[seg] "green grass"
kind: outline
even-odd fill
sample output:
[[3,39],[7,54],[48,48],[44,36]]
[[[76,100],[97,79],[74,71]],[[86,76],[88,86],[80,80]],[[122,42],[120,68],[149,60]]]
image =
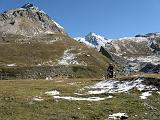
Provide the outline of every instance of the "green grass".
[[[91,77],[91,76],[100,78],[104,72],[106,68],[111,61],[96,50],[92,48],[90,48],[83,44],[78,42],[67,36],[63,35],[56,34],[54,35],[48,35],[32,37],[32,38],[28,37],[12,35],[8,35],[4,38],[8,41],[9,39],[9,42],[4,42],[0,43],[0,69],[5,68],[2,66],[6,66],[6,64],[16,64],[18,69],[20,69],[29,68],[39,64],[43,64],[44,66],[48,66],[47,61],[52,61],[52,66],[57,66],[58,61],[62,59],[65,50],[72,49],[70,52],[74,54],[78,54],[75,59],[79,63],[84,63],[88,66],[82,65],[74,65],[73,67],[74,71],[78,71],[77,72],[74,76],[81,77]],[[57,40],[51,44],[49,43],[50,44],[46,43],[53,40]],[[96,72],[93,74],[89,74],[92,72],[85,72],[87,71],[91,71]],[[20,42],[16,42],[14,41],[22,41]],[[73,65],[69,65],[69,67],[72,66]],[[6,67],[9,69],[11,68]],[[82,70],[85,69],[85,71]],[[118,68],[117,66],[116,69]]]
[[[95,49],[89,48],[86,46],[76,41],[71,39],[70,37],[61,35],[48,35],[44,36],[30,38],[26,38],[28,42],[26,44],[25,42],[21,43],[15,43],[13,42],[14,40],[8,43],[1,43],[0,46],[0,55],[1,55],[0,59],[0,63],[3,64],[11,64],[15,63],[20,66],[30,65],[40,64],[48,61],[52,59],[53,63],[57,64],[57,60],[59,60],[62,56],[65,50],[72,48],[74,48],[74,51],[71,51],[76,54],[81,52],[85,53],[79,56],[78,55],[77,61],[82,62],[80,61],[84,61],[91,65],[99,65],[104,66],[105,63],[106,65],[110,62],[108,59],[96,51]],[[55,39],[60,39],[54,42],[55,43],[50,44],[44,43],[48,41],[54,40]],[[87,57],[86,55],[88,54],[92,56],[91,57]],[[13,39],[13,37],[9,38],[7,39]],[[25,41],[25,37],[24,40],[22,41]],[[15,40],[17,39],[15,38],[14,38]],[[30,45],[29,43],[30,41]]]
[[[154,95],[150,97],[146,100],[139,100],[139,92],[134,92],[131,94],[127,93],[121,94],[114,94],[112,99],[107,99],[103,101],[94,102],[82,101],[74,101],[60,100],[56,100],[51,97],[44,94],[47,91],[53,90],[57,90],[60,92],[60,96],[77,96],[72,94],[78,91],[79,89],[89,85],[95,84],[98,81],[95,79],[70,79],[58,78],[52,81],[40,80],[30,80],[4,81],[0,81],[0,119],[5,120],[22,120],[20,119],[27,120],[75,120],[73,119],[82,120],[102,120],[107,119],[109,114],[120,112],[126,112],[129,116],[129,120],[140,120],[144,119],[155,120],[159,120],[160,103],[159,102],[160,95],[155,93]],[[31,100],[36,96],[42,96],[44,99],[44,101],[39,102]],[[144,106],[144,102],[153,107],[157,110],[150,109],[148,106]],[[95,96],[104,97],[109,95],[97,95]],[[72,85],[68,83],[76,83]],[[147,115],[144,114],[147,113]]]

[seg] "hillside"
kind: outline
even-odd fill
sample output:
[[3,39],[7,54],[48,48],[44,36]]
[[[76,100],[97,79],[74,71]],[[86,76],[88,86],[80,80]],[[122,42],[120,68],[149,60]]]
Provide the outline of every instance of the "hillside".
[[[31,42],[5,43],[1,43],[0,46],[0,52],[1,56],[0,61],[1,68],[5,68],[14,69],[21,67],[25,69],[32,68],[42,68],[42,71],[36,71],[36,74],[45,74],[45,69],[43,70],[44,67],[49,67],[47,74],[52,77],[56,76],[60,74],[60,76],[70,76],[81,77],[79,76],[88,77],[94,77],[98,76],[98,77],[102,76],[103,73],[105,68],[108,64],[109,60],[94,49],[88,47],[73,40],[67,36],[58,35],[51,35],[47,35],[48,39],[56,39],[57,37],[58,36],[59,39],[54,41],[44,42],[42,38],[41,38],[43,42],[33,42],[38,40],[32,38],[30,41],[33,41]],[[56,72],[55,68],[59,67],[57,66],[63,66],[62,68],[58,70],[60,72]],[[44,76],[43,78],[47,77],[46,75],[42,75]],[[48,71],[51,69],[53,71]],[[43,38],[46,40],[46,37]],[[19,72],[16,74],[19,74],[20,70]],[[72,73],[75,72],[74,74]]]
[[[94,49],[87,46],[76,41],[69,37],[62,27],[57,23],[57,24],[45,13],[41,11],[36,7],[31,4],[27,4],[20,8],[10,10],[1,14],[0,26],[0,56],[1,54],[0,61],[0,79],[52,79],[55,77],[102,77],[103,74],[106,68],[111,61],[107,58]],[[15,22],[15,24],[8,23],[12,18]],[[40,18],[37,19],[37,16],[40,12],[41,14]],[[22,23],[22,20],[27,26],[27,27]],[[41,28],[45,28],[42,32]],[[55,26],[50,28],[50,25]]]

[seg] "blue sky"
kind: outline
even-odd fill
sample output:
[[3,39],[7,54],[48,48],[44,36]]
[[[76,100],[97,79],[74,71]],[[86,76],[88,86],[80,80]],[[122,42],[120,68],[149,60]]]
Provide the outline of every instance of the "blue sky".
[[21,7],[24,4],[30,2],[37,6],[41,9],[43,10],[56,21],[65,28],[65,31],[69,33],[70,36],[75,37],[80,36],[84,36],[90,32],[94,32],[98,34],[102,35],[108,38],[117,38],[127,36],[132,36],[138,34],[144,34],[150,32],[160,32],[160,0],[29,0],[31,1],[25,0],[0,0],[0,11],[2,12],[11,8]]

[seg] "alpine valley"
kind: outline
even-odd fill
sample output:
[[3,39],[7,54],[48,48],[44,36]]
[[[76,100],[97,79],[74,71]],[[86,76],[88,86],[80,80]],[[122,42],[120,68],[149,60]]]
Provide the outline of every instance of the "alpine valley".
[[[90,33],[84,37],[71,38],[62,26],[44,12],[29,2],[21,7],[8,10],[0,14],[0,120],[127,120],[160,120],[160,32],[137,35],[133,37],[127,37],[116,39],[109,39],[95,33]],[[112,73],[112,77],[107,77],[109,72],[108,67],[113,67]]]

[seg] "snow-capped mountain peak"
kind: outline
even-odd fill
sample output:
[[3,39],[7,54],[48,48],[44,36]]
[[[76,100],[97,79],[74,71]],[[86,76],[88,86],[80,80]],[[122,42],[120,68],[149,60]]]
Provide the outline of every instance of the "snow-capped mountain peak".
[[84,37],[80,37],[74,38],[74,39],[87,45],[91,47],[94,47],[98,49],[99,50],[101,46],[105,46],[106,42],[107,43],[111,41],[106,38],[102,36],[95,34],[97,33],[91,32],[89,34]]
[[86,41],[87,41],[91,43],[96,46],[102,45],[100,46],[105,46],[104,42],[105,44],[107,41],[108,40],[104,37],[96,34],[97,33],[90,32],[89,34],[85,36]]
[[97,35],[96,33],[92,32],[91,32],[86,36],[93,36],[100,39],[103,39],[108,40],[103,36]]
[[96,47],[94,45],[87,41],[86,41],[84,37],[75,37],[77,38],[73,38],[77,41],[83,43],[88,46],[91,47]]

